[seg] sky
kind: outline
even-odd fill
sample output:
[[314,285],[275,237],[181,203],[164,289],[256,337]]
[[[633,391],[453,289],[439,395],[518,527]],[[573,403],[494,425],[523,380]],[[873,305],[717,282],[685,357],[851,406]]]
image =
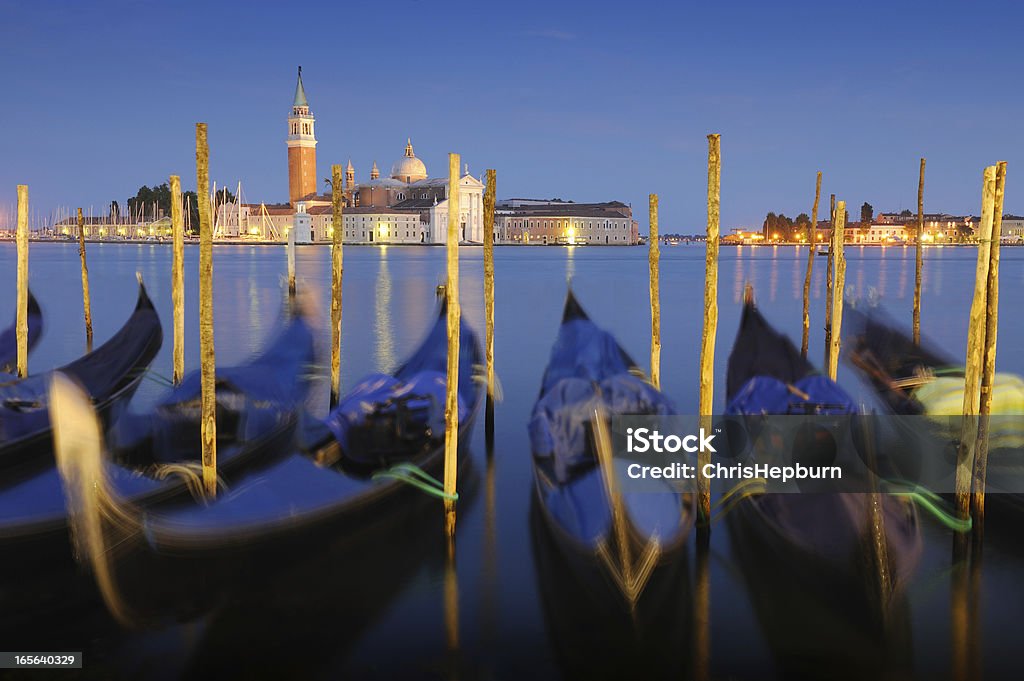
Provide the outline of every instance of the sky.
[[374,159],[386,174],[410,138],[432,177],[446,175],[447,152],[459,152],[473,175],[497,169],[497,196],[628,202],[645,233],[648,193],[659,194],[661,232],[701,233],[706,225],[707,133],[722,134],[722,230],[760,225],[767,212],[810,213],[816,171],[822,170],[824,203],[832,192],[856,215],[865,200],[877,210],[915,209],[919,158],[927,157],[925,211],[978,214],[983,167],[1002,159],[1008,162],[1006,212],[1024,213],[1024,190],[1016,193],[1016,167],[1024,168],[1022,65],[1018,31],[1024,12],[1020,3],[858,2],[585,2],[377,0],[373,2],[76,2],[0,0],[0,205],[14,205],[16,184],[28,184],[33,214],[43,215],[59,206],[100,208],[178,173],[187,189],[195,186],[194,123],[208,122],[212,179],[234,188],[241,180],[245,201],[287,201],[286,125],[299,64],[316,123],[318,173],[327,178],[331,163],[353,162],[358,179],[367,179]]

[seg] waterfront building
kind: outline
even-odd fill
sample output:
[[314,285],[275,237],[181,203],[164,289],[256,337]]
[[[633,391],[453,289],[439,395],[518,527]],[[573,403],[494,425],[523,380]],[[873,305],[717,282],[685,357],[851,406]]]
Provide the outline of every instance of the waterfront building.
[[[416,157],[411,139],[407,139],[404,153],[392,165],[389,177],[382,177],[375,160],[367,181],[357,182],[355,166],[348,160],[343,174],[344,238],[346,243],[446,244],[449,204],[447,176],[431,178],[423,161]],[[317,172],[315,122],[304,86],[300,68],[288,124],[286,143],[288,150],[289,204],[229,203],[217,207],[217,237],[283,241],[294,222],[297,208],[301,204],[310,218],[310,238],[312,242],[331,241],[333,233],[333,215],[331,195],[317,193]],[[483,183],[469,173],[467,166],[459,181],[459,240],[466,243],[483,243]]]
[[1024,240],[1024,217],[1013,215],[1004,215],[1001,222],[1000,237],[1002,241],[1019,242]]
[[575,203],[570,201],[530,199],[507,199],[496,205],[495,225],[497,242],[511,244],[555,245],[560,244],[587,245],[634,245],[640,242],[638,224],[633,218],[631,208],[626,204],[616,201],[601,203]]

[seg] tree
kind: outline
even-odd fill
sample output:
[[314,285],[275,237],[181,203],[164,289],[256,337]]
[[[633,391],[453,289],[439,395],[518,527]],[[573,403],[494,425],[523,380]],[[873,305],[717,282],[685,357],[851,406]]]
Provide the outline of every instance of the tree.
[[[132,220],[139,220],[152,219],[154,215],[154,204],[158,214],[170,215],[171,200],[170,187],[166,182],[153,187],[141,186],[136,195],[127,200],[127,209]],[[198,231],[199,225],[199,211],[196,191],[184,191],[182,195],[182,206],[186,225],[190,226],[192,232]],[[236,196],[229,190],[222,188],[213,197],[211,209],[214,214],[223,203],[235,203]]]
[[870,203],[864,202],[861,207],[861,222],[866,223],[870,223],[873,221],[873,217],[874,213],[873,208]]

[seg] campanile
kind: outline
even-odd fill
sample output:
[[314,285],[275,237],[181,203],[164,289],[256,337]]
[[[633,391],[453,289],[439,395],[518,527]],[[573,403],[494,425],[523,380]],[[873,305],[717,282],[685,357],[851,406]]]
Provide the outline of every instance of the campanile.
[[300,65],[292,109],[288,119],[288,135],[286,141],[288,152],[289,201],[294,207],[300,199],[317,192],[316,149],[316,140],[314,130],[314,118],[311,113],[302,82]]

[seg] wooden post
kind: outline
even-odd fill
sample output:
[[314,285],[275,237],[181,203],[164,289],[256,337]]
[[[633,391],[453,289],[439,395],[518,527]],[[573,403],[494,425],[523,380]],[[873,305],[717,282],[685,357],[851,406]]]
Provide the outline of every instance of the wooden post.
[[817,249],[815,239],[822,175],[821,171],[817,172],[815,197],[812,210],[811,223],[808,236],[809,248],[806,272],[803,291],[803,305],[801,354],[805,358],[807,357],[809,340],[810,318],[809,313],[810,291],[812,277],[813,265]]
[[486,184],[483,209],[484,244],[483,248],[484,268],[485,341],[485,363],[487,391],[485,410],[485,435],[487,441],[493,443],[494,426],[493,419],[495,388],[494,341],[494,217],[496,198],[496,171],[489,168],[486,172]]
[[915,285],[913,304],[913,340],[916,345],[920,345],[920,323],[922,284],[923,252],[922,240],[924,231],[923,204],[923,196],[925,176],[926,158],[920,158],[916,242]]
[[26,377],[28,372],[27,362],[28,346],[28,251],[29,244],[28,235],[28,185],[17,185],[17,215],[16,238],[17,261],[16,324],[16,351],[17,373],[18,377]]
[[[699,387],[699,410],[701,427],[711,433],[712,425],[714,381],[714,356],[718,316],[717,298],[720,219],[720,188],[721,166],[720,134],[710,134],[708,138],[708,167],[706,265],[702,338],[700,360]],[[702,473],[698,478],[699,520],[702,527],[710,530],[710,482]],[[702,451],[698,456],[701,471],[710,461],[710,453]]]
[[660,389],[660,361],[661,351],[659,269],[660,251],[658,221],[658,204],[659,200],[657,194],[649,194],[649,262],[651,321],[652,327],[650,369],[650,379],[653,386]]
[[974,477],[972,497],[972,527],[979,546],[984,524],[985,491],[987,476],[987,467],[989,424],[995,377],[996,350],[998,329],[998,305],[1001,225],[1005,190],[1006,162],[1001,160],[996,167],[992,230],[987,286],[985,333],[979,409],[979,432],[974,467]]
[[832,312],[829,332],[830,340],[828,374],[830,379],[836,381],[841,342],[841,329],[845,283],[846,261],[844,251],[844,233],[846,217],[845,201],[837,201],[833,231],[834,265],[834,277],[831,306]]
[[333,164],[332,169],[332,289],[331,312],[331,372],[330,405],[332,409],[337,404],[340,396],[340,346],[342,330],[343,238],[343,214],[342,201],[343,197],[342,170],[340,164]]
[[209,189],[209,151],[207,137],[207,124],[196,123],[196,136],[197,196],[200,224],[199,263],[200,351],[201,381],[201,426],[203,482],[206,495],[211,498],[216,495],[217,481],[216,432],[216,380],[214,338],[213,293],[212,223]]
[[86,329],[86,344],[87,352],[91,352],[93,344],[93,334],[89,285],[88,269],[86,255],[84,218],[82,208],[77,208],[77,217],[79,236],[79,251],[81,267],[81,272],[83,296],[84,318]]
[[[965,371],[965,381],[960,442],[958,453],[955,480],[955,501],[960,519],[968,519],[971,485],[978,433],[977,416],[980,410],[982,375],[984,359],[988,283],[991,252],[996,183],[996,166],[988,166],[983,173],[982,213],[978,237],[978,250],[974,296],[970,310]],[[955,535],[954,552],[962,539]]]
[[295,235],[295,221],[293,216],[293,221],[288,230],[288,236],[286,248],[287,252],[287,265],[288,287],[289,296],[294,297],[296,293],[296,288]]
[[460,206],[459,195],[460,173],[460,154],[449,153],[448,216],[446,251],[447,259],[447,281],[446,285],[448,354],[446,386],[444,491],[449,497],[446,503],[448,533],[454,533],[454,502],[450,497],[456,494],[457,482],[459,429],[458,398],[458,389],[460,333],[459,280],[459,240]]
[[835,194],[830,194],[830,235],[827,260],[826,281],[826,306],[825,323],[824,366],[828,368],[831,349],[831,330],[834,270],[835,216],[836,205]]
[[183,250],[184,228],[182,199],[179,175],[170,175],[171,203],[172,243],[172,291],[173,323],[172,382],[175,386],[180,384],[184,375],[184,264]]

